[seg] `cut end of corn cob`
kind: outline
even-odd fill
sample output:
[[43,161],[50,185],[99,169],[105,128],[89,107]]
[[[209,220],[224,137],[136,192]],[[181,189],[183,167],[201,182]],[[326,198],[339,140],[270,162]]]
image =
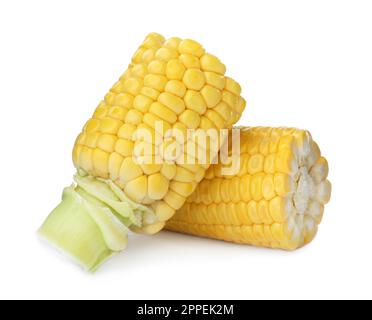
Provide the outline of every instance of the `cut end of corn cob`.
[[308,131],[289,128],[243,128],[240,137],[240,170],[235,176],[223,175],[221,164],[212,165],[207,172],[205,179],[201,182],[187,202],[165,226],[168,230],[240,243],[290,250],[298,248],[310,242],[314,239],[323,216],[324,206],[330,200],[331,192],[331,183],[327,180],[328,172],[328,164]]
[[[226,67],[218,58],[210,54],[196,41],[173,38],[166,40],[160,34],[150,33],[134,55],[128,68],[100,103],[78,137],[73,150],[73,160],[78,172],[85,172],[83,177],[77,175],[76,185],[65,191],[62,203],[50,216],[39,233],[67,251],[89,269],[96,267],[102,259],[96,257],[93,248],[97,245],[105,257],[123,247],[117,246],[116,239],[109,239],[109,229],[120,225],[122,241],[126,236],[124,229],[129,228],[137,232],[152,234],[161,230],[165,224],[184,203],[204,176],[207,169],[218,152],[218,148],[212,148],[209,144],[197,142],[184,134],[189,130],[204,131],[230,128],[240,117],[245,107],[239,84],[225,75]],[[92,247],[88,248],[84,233],[91,233]],[[201,159],[199,149],[207,150],[208,157]],[[80,221],[90,220],[86,228]],[[189,146],[195,146],[198,152],[193,152]],[[85,258],[85,251],[89,252],[90,259]],[[183,160],[193,159],[192,164]],[[76,218],[77,227],[73,226]]]

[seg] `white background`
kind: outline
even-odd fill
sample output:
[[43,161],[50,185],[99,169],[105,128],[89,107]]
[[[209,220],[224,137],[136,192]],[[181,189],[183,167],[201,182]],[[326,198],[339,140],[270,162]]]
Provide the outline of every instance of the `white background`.
[[[105,299],[234,298],[372,298],[372,240],[371,172],[372,44],[372,9],[370,1],[199,1],[34,1],[1,1],[0,6],[0,200],[0,298],[101,298]],[[333,184],[333,196],[317,237],[308,247],[292,253],[243,246],[164,232],[154,237],[131,236],[128,250],[105,265],[94,275],[88,274],[37,239],[35,232],[46,216],[59,201],[63,187],[70,184],[74,170],[71,161],[71,151],[75,137],[102,97],[125,69],[133,52],[147,34],[153,30],[167,37],[175,36],[197,39],[211,52],[219,56],[228,65],[228,73],[242,84],[248,105],[240,123],[245,125],[296,126],[310,130],[330,163],[330,178]]]

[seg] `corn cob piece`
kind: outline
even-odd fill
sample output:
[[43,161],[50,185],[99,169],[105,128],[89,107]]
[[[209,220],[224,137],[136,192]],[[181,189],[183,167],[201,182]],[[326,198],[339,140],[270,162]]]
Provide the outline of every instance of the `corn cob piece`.
[[[62,204],[53,211],[40,230],[41,235],[70,254],[87,269],[95,269],[107,258],[125,248],[128,228],[134,231],[150,234],[160,231],[171,216],[179,209],[201,180],[218,150],[209,144],[204,145],[190,138],[188,130],[217,130],[231,127],[240,117],[245,105],[239,84],[225,76],[226,66],[216,57],[205,52],[204,48],[195,41],[176,38],[165,40],[161,35],[153,33],[148,35],[133,57],[129,67],[100,103],[77,139],[73,151],[73,161],[77,171],[74,185],[64,191]],[[205,148],[211,156],[201,160],[198,153],[189,151],[189,145]],[[193,163],[185,163],[184,159],[194,159]],[[220,144],[224,137],[217,139]]]
[[331,183],[327,180],[328,172],[328,164],[326,159],[322,157],[318,146],[307,131],[289,128],[242,128],[240,136],[240,171],[235,175],[225,175],[221,172],[223,167],[221,163],[211,166],[207,172],[205,179],[201,182],[185,204],[167,224],[166,229],[178,232],[239,243],[290,250],[298,248],[312,241],[316,234],[324,213],[324,205],[330,200],[331,190]]

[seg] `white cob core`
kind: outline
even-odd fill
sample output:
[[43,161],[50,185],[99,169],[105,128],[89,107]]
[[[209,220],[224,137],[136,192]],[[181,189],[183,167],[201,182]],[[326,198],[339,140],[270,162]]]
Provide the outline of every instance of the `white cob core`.
[[319,224],[323,215],[324,206],[329,200],[331,193],[331,185],[327,179],[328,171],[328,165],[325,159],[321,157],[319,149],[308,132],[305,137],[297,137],[295,148],[295,169],[292,173],[294,183],[293,192],[290,196],[292,207],[291,212],[288,217],[288,228],[292,233],[292,240],[297,240],[304,235],[310,235],[315,236]]

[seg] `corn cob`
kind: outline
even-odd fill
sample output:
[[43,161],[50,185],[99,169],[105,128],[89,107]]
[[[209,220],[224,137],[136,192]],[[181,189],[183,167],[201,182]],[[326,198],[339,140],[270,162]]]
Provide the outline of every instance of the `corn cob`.
[[[110,256],[125,248],[127,240],[127,229],[150,234],[160,231],[171,216],[180,208],[204,176],[219,147],[213,148],[211,144],[201,145],[185,134],[189,129],[202,130],[230,128],[240,117],[245,105],[239,84],[225,76],[226,68],[218,58],[205,52],[204,48],[195,41],[176,38],[165,40],[161,35],[153,33],[148,35],[133,57],[127,70],[100,103],[77,139],[73,151],[73,161],[77,171],[74,185],[64,191],[62,204],[53,211],[40,230],[41,235],[70,254],[87,269],[94,269]],[[189,152],[188,145],[206,149],[212,155],[202,162],[197,153]],[[189,164],[180,160],[191,157],[195,161]],[[178,152],[166,153],[167,147]],[[181,131],[182,137],[176,136]],[[223,139],[217,139],[220,144]]]
[[211,166],[204,179],[189,198],[185,204],[167,224],[166,229],[178,232],[228,241],[267,247],[292,250],[302,246],[312,241],[316,234],[323,216],[324,206],[330,200],[331,190],[331,183],[327,180],[328,172],[328,164],[326,159],[322,157],[318,146],[313,140],[309,132],[302,130],[287,128],[270,128],[258,127],[241,129],[240,138],[240,171],[235,175],[224,175],[222,171],[223,165],[219,163]]

